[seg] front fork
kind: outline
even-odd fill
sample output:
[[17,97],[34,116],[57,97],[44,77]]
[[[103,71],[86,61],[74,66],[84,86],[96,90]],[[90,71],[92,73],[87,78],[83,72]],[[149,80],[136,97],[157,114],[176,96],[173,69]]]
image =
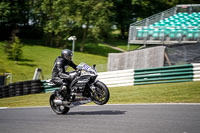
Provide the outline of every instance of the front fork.
[[96,95],[96,89],[95,84],[100,80],[95,80],[95,82],[93,82],[93,83],[89,85],[88,83],[88,85],[90,89],[90,93],[92,97],[95,97]]

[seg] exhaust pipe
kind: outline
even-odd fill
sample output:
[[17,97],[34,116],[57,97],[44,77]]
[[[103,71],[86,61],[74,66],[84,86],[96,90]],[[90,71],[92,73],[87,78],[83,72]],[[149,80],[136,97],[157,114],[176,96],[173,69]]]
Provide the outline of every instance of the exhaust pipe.
[[88,99],[86,98],[85,97],[83,101],[83,99],[79,100],[81,99],[77,99],[77,101],[71,102],[59,100],[54,100],[54,103],[58,105],[61,105],[71,108],[81,105],[89,103],[92,101],[89,97]]
[[58,105],[66,105],[64,104],[68,105],[71,103],[67,101],[58,100],[54,100],[54,103]]

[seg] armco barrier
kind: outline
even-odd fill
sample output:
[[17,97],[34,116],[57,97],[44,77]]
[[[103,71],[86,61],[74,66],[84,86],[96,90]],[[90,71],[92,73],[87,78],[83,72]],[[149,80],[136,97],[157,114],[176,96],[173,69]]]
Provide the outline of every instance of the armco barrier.
[[[129,69],[131,70],[124,70],[108,72],[104,72],[98,73],[98,80],[100,80],[105,83],[108,87],[123,86],[128,86],[133,85],[133,81],[134,79],[133,77],[134,73],[133,69]],[[49,82],[51,81],[49,80],[43,80],[42,83],[43,89],[44,87],[44,92],[51,92],[57,89],[59,89],[59,87],[57,87]]]
[[[135,69],[124,70],[105,72],[98,73],[98,77],[97,79],[103,82],[109,87],[130,86],[136,85],[155,84],[166,83],[183,82],[196,81],[200,81],[200,63],[193,63],[195,64],[190,64],[180,65],[161,67],[145,69],[139,69],[133,70]],[[29,94],[45,92],[51,92],[57,89],[59,89],[60,88],[52,84],[50,84],[50,80],[42,80],[44,81],[37,80],[33,80],[31,81],[18,82],[11,84],[7,85],[9,86],[0,87],[0,98],[5,97],[24,95]]]
[[[155,84],[166,83],[185,82],[194,81],[200,81],[200,63],[195,63],[197,64],[189,64],[181,65],[169,66],[153,68],[145,69],[139,69],[133,70],[135,69],[123,70],[116,71],[104,72],[98,73],[98,75],[97,79],[103,82],[109,87],[131,86],[136,85]],[[42,81],[44,92],[51,92],[60,88],[50,84],[48,80],[44,81]]]
[[198,63],[194,64],[191,64],[181,65],[162,67],[157,68],[143,69],[135,70],[134,77],[134,85],[154,84],[165,83],[183,82],[196,81],[200,81],[200,64]]
[[109,87],[125,86],[135,85],[134,84],[134,69],[130,69],[128,70],[122,70],[116,71],[106,72],[98,73],[98,80],[102,81],[103,82]]
[[99,73],[98,79],[102,81],[109,87],[128,86],[136,85],[153,84],[166,83],[183,82],[196,81],[200,81],[200,63],[195,63],[193,64],[177,65],[173,66],[159,67],[155,68],[143,69],[138,69],[134,70],[134,69],[127,70],[115,71]]

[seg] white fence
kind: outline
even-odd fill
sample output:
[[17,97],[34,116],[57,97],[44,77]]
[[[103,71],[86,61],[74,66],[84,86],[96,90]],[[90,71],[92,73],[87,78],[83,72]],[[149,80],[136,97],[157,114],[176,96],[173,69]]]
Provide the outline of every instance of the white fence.
[[195,63],[191,64],[179,65],[160,67],[144,69],[133,69],[114,71],[98,73],[98,75],[99,75],[97,79],[103,82],[109,87],[129,86],[138,85],[152,84],[169,83],[183,82],[200,81],[200,63]]
[[106,72],[98,73],[98,80],[102,81],[103,82],[109,87],[127,86],[133,86],[134,84],[134,69],[129,69],[127,70],[122,70],[116,71]]

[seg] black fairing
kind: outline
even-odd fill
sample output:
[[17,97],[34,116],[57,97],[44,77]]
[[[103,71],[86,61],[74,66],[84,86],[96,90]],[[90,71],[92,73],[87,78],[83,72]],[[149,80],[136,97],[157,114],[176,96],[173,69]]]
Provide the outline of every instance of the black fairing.
[[89,83],[92,84],[90,83],[94,83],[97,77],[97,75],[93,76],[91,76],[90,79]]
[[73,92],[83,92],[88,82],[90,81],[91,77],[90,75],[85,75],[78,77],[73,80],[70,87]]

